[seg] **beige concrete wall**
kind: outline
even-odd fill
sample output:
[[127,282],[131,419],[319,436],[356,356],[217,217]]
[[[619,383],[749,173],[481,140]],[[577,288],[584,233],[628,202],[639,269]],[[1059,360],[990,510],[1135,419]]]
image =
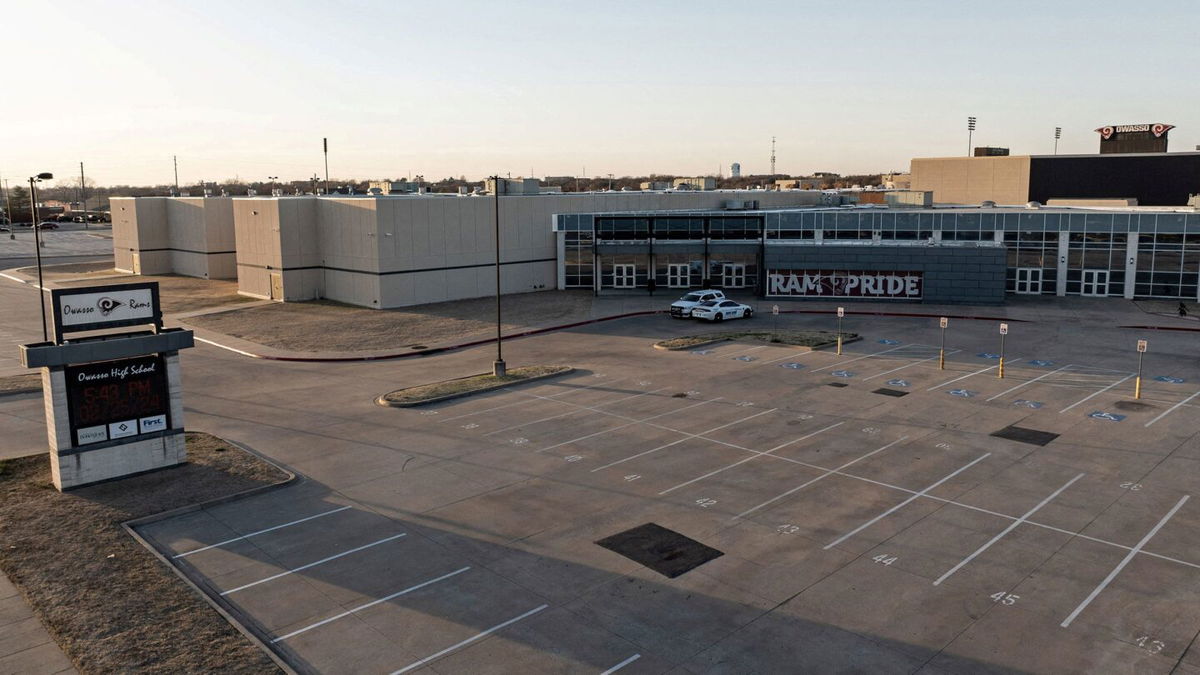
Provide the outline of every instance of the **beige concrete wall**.
[[129,197],[114,197],[110,199],[111,213],[111,218],[115,268],[121,271],[128,272],[133,272],[133,252],[138,249],[136,199]]
[[228,198],[186,198],[144,197],[140,198],[112,198],[115,265],[119,270],[133,272],[135,254],[139,257],[141,275],[173,273],[204,278],[236,278],[232,200]]
[[1028,201],[1030,164],[1030,156],[995,157],[913,158],[911,189],[917,191],[932,191],[934,202],[941,204],[976,204],[988,200],[1004,205],[1024,204]]
[[[494,199],[489,196],[411,196],[397,197],[261,197],[232,199],[240,293],[269,298],[271,273],[283,274],[285,300],[306,300],[321,297],[368,307],[385,308],[486,296],[494,293]],[[637,193],[629,192],[510,196],[500,197],[501,250],[503,293],[546,290],[557,286],[556,240],[551,227],[554,213],[720,208],[725,200],[758,200],[761,208],[817,205],[821,199],[817,192],[732,191],[720,192]]]

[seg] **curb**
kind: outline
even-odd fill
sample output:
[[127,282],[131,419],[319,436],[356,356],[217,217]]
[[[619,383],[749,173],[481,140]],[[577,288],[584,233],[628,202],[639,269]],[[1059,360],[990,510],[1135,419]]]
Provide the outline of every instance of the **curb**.
[[[654,343],[653,348],[657,350],[673,352],[689,351],[694,349],[701,348],[725,342],[734,342],[743,338],[721,338],[703,342],[695,343],[683,347],[673,348],[662,346],[661,343]],[[769,344],[777,344],[781,346],[797,350],[814,351],[837,345],[836,340],[812,346],[798,345],[793,345],[781,342],[777,343],[766,341]],[[843,345],[862,340],[861,336],[857,335],[851,338],[843,338]],[[759,340],[752,340],[756,342]]]
[[[483,388],[449,394],[413,402],[395,402],[386,400],[387,394],[380,395],[375,400],[376,404],[384,407],[401,408],[412,408],[465,397],[509,387],[568,374],[576,371],[575,367],[566,367],[566,369],[552,373],[545,374],[522,379],[518,381],[493,384]],[[470,375],[460,379],[465,379],[479,375]]]
[[1127,329],[1152,330],[1181,331],[1186,332],[1200,332],[1200,328],[1169,326],[1156,326],[1134,325],[1122,325],[1118,328]]

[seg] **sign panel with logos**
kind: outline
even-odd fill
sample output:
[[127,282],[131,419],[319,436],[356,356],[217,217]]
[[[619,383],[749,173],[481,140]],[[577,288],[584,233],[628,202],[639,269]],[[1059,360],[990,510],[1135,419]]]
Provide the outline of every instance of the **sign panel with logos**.
[[87,331],[127,326],[150,324],[161,326],[162,317],[157,282],[60,289],[52,290],[53,316],[55,341],[61,343],[65,333]]
[[159,354],[133,358],[71,366],[64,368],[70,426],[76,447],[169,429],[170,404],[164,360]]
[[922,272],[894,271],[890,272],[839,270],[770,270],[767,277],[767,296],[846,298],[917,299],[922,298],[923,278]]
[[1137,352],[1141,353],[1145,353],[1147,351],[1148,343],[1147,339],[1139,339],[1137,342]]

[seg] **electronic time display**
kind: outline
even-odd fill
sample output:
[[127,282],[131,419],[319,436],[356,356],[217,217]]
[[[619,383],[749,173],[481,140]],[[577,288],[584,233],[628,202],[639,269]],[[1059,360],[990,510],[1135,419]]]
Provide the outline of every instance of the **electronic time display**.
[[169,429],[169,398],[164,359],[158,355],[141,357],[65,367],[65,374],[70,424],[76,447]]

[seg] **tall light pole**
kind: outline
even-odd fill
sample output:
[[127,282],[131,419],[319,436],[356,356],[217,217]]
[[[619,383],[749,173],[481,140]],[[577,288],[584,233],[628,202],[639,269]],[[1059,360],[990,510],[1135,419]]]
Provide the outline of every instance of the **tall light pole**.
[[40,235],[41,229],[37,207],[36,188],[36,182],[53,179],[53,173],[44,172],[29,178],[31,209],[33,221],[35,244],[36,260],[38,271],[38,287],[44,343],[49,341],[48,334],[46,313],[42,263],[40,251]]
[[268,176],[268,180],[271,181],[271,195],[274,196],[275,190],[275,183],[279,177],[277,176]]
[[10,226],[10,239],[15,239],[15,233],[12,229],[14,225],[13,220],[11,204],[8,187],[8,179],[3,179],[3,189],[5,205],[5,216],[9,226]]
[[501,178],[497,174],[492,177],[493,181],[495,241],[495,270],[496,286],[495,290],[496,306],[496,337],[497,355],[493,367],[493,376],[502,378],[506,373],[506,365],[502,355],[501,316],[501,287],[500,258],[500,213],[499,204],[500,182]]
[[174,179],[175,192],[175,196],[180,195],[179,186],[177,156],[173,155]]
[[327,138],[323,138],[323,145],[325,169],[325,174],[324,193],[328,196],[329,171],[328,166],[328,147]]
[[1058,142],[1061,136],[1062,131],[1061,127],[1055,127],[1054,137],[1055,141],[1054,146],[1054,154],[1057,155]]
[[973,132],[976,128],[976,117],[970,115],[968,118],[968,132],[969,130],[967,156],[970,157],[972,154],[972,140]]

